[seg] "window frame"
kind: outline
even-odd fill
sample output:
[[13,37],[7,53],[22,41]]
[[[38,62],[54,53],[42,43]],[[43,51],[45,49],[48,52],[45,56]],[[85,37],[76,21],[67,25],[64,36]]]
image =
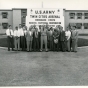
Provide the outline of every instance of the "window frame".
[[[6,12],[2,12],[2,19],[8,19],[8,13]],[[6,16],[6,17],[3,16],[7,15]]]
[[[7,27],[8,29],[8,23],[3,23],[2,24],[3,29],[5,29],[7,29]],[[4,26],[4,24],[6,24],[7,26],[6,28]]]

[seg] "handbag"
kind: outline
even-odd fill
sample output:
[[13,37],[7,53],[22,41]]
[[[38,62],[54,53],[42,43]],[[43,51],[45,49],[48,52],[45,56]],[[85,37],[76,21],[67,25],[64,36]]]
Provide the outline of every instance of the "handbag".
[[57,44],[58,43],[58,39],[54,39],[54,43]]

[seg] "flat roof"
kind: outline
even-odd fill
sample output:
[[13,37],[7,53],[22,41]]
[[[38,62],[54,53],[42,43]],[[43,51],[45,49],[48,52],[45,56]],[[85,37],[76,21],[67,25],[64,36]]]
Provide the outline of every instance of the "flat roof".
[[[17,10],[26,9],[28,8],[13,8],[11,9],[0,9],[0,11],[8,11]],[[81,12],[79,11],[83,12],[86,11],[84,12],[88,12],[88,10],[69,10],[63,9],[67,12],[72,11],[76,12],[74,11]],[[59,9],[58,7],[57,9]],[[44,9],[44,8],[43,7],[43,9]],[[46,8],[45,7],[45,9],[46,9]],[[51,9],[52,9],[52,8],[51,7]]]
[[64,10],[68,12],[71,11],[77,12],[75,11],[80,12],[88,12],[88,10]]
[[0,9],[0,11],[12,11],[12,9]]
[[17,10],[26,9],[28,8],[12,8],[12,10]]

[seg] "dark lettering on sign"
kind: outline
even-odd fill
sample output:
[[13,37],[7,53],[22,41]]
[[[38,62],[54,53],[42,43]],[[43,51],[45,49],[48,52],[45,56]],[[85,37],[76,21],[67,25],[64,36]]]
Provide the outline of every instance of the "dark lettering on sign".
[[39,18],[47,18],[47,15],[39,15]]
[[58,22],[49,22],[49,24],[61,24]]
[[55,19],[48,19],[48,21],[55,21]]
[[35,19],[35,21],[46,21],[46,19]]
[[37,18],[39,16],[35,15],[30,15],[31,18]]
[[60,16],[56,15],[49,15],[48,18],[60,18]]
[[48,10],[50,11],[46,10],[42,11],[43,10],[35,10],[35,14],[54,14],[56,12],[53,10]]
[[38,24],[48,24],[48,22],[38,22]]
[[29,22],[29,24],[38,24],[35,22]]

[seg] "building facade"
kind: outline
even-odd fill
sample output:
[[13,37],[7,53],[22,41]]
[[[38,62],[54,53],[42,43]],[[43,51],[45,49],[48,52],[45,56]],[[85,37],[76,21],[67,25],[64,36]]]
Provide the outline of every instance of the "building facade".
[[14,8],[11,10],[6,10],[8,9],[4,10],[6,9],[2,10],[4,9],[0,10],[0,33],[5,33],[5,32],[8,27],[8,25],[11,25],[13,29],[14,30],[17,25],[18,27],[20,23],[21,24],[24,26],[26,21],[27,9],[23,8],[25,9],[18,9]]
[[[17,25],[18,26],[20,24],[22,24],[24,26],[26,23],[27,9],[28,8],[14,8],[9,10],[8,9],[4,10],[6,9],[1,9],[0,12],[0,33],[5,33],[6,28],[7,30],[8,25],[12,25],[13,31]],[[65,8],[64,12],[65,22],[65,29],[68,25],[72,25],[70,26],[75,25],[76,25],[77,29],[80,30],[84,30],[88,29],[88,10],[66,10]]]

